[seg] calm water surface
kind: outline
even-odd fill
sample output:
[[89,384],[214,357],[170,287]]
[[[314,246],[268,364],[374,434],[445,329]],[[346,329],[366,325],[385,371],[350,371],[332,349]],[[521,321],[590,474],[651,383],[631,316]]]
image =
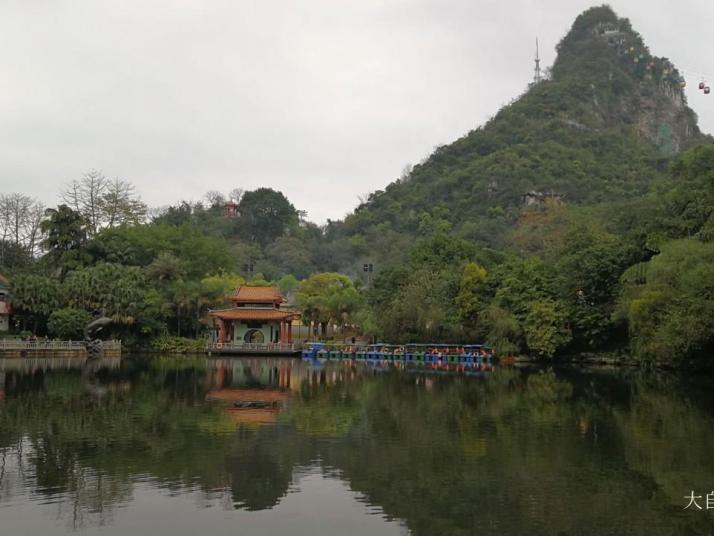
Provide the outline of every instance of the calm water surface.
[[[317,366],[297,360],[158,358],[86,363],[80,360],[0,360],[0,535],[100,534],[105,535],[292,535],[337,534],[660,535],[714,534],[714,509],[707,511],[705,495],[714,491],[714,411],[711,378],[692,379],[627,371],[527,370],[499,369],[477,376],[420,373],[335,364]],[[683,509],[691,489],[701,496],[702,510]]]

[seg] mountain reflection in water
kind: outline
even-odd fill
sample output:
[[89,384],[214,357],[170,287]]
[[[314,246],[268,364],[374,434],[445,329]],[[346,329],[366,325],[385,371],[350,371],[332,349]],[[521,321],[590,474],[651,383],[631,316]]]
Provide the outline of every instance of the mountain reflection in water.
[[0,521],[3,534],[189,534],[382,534],[708,534],[714,512],[683,510],[690,490],[704,495],[714,489],[712,401],[707,378],[699,380],[626,371],[533,371],[499,368],[480,377],[429,374],[399,370],[383,371],[338,362],[320,366],[289,359],[217,359],[160,357],[151,359],[106,360],[89,365],[81,360],[0,360]]

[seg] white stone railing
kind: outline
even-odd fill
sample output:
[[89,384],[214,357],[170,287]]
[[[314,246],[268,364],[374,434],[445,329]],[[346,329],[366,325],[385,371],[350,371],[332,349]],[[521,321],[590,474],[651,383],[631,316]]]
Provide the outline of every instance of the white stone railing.
[[[17,351],[63,351],[82,350],[86,349],[85,341],[27,341],[19,339],[0,339],[0,351],[4,350]],[[121,340],[103,341],[102,346],[104,350],[121,350]]]
[[240,343],[230,342],[226,343],[212,342],[208,342],[206,346],[206,351],[229,351],[233,350],[247,353],[250,352],[262,353],[271,352],[297,352],[301,347],[293,343]]

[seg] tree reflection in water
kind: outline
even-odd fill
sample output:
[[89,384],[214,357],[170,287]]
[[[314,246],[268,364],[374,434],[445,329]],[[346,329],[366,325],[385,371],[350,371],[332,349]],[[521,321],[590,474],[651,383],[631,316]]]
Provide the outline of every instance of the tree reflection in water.
[[[157,359],[105,361],[90,374],[75,363],[3,361],[0,365],[0,508],[25,497],[28,502],[55,502],[60,517],[72,528],[113,523],[115,508],[132,503],[137,485],[179,494],[200,492],[208,499],[224,496],[236,510],[256,511],[274,508],[294,485],[296,472],[315,467],[346,482],[368,504],[380,508],[386,518],[399,519],[415,534],[706,534],[709,513],[683,512],[683,496],[692,489],[707,493],[714,485],[714,475],[709,448],[714,442],[710,395],[703,381],[630,372],[561,370],[557,372],[498,369],[481,378],[384,371],[338,364],[315,369],[300,361],[273,359]],[[264,401],[263,413],[246,413],[234,404],[252,399]]]

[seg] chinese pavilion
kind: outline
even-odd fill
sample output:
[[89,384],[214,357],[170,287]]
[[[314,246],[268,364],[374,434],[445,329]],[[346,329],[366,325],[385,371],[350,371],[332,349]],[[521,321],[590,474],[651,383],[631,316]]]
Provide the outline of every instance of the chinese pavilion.
[[292,343],[291,326],[293,320],[299,317],[298,313],[280,308],[285,300],[276,287],[258,287],[240,286],[229,299],[235,304],[233,308],[209,311],[209,315],[214,318],[217,325],[217,343]]

